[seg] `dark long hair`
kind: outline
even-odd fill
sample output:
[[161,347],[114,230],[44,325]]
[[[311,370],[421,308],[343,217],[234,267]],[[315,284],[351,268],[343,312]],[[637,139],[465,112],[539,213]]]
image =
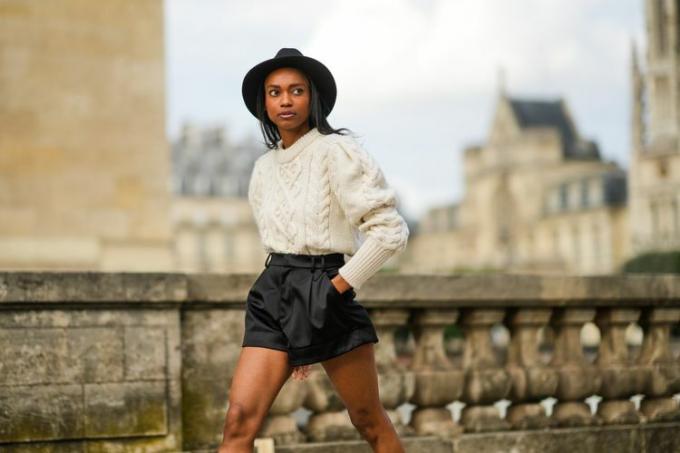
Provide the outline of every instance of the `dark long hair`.
[[[323,114],[325,105],[314,82],[305,74],[307,80],[310,88],[310,113],[308,119],[310,129],[316,127],[322,135],[328,135],[333,133],[342,135],[352,132],[346,128],[335,129],[330,126],[325,115]],[[269,118],[265,110],[264,91],[264,85],[260,84],[257,95],[257,114],[260,124],[260,128],[266,145],[268,149],[273,149],[277,147],[277,143],[281,138],[277,127]]]

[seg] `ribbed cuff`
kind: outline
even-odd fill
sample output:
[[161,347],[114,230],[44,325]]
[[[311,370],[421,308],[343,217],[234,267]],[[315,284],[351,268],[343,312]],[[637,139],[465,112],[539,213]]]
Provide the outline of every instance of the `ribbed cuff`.
[[354,288],[358,289],[372,276],[379,271],[383,264],[397,251],[384,248],[379,242],[368,236],[357,251],[338,271],[341,276]]

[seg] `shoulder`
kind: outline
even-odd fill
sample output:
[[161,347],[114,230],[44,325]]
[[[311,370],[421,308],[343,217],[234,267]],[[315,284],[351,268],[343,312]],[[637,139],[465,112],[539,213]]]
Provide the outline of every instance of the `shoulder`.
[[332,133],[334,134],[323,135],[319,140],[331,159],[336,160],[344,160],[361,161],[371,157],[369,155],[358,138],[350,133],[343,135]]
[[330,147],[361,147],[357,139],[353,134],[349,133],[342,134],[334,133],[325,135],[321,135],[319,139],[320,143]]

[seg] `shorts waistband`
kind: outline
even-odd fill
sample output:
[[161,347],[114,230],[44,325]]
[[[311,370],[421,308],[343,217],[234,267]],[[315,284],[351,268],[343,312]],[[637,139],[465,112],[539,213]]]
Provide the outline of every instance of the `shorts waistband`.
[[343,253],[333,253],[321,255],[311,255],[273,252],[269,254],[265,263],[265,267],[269,267],[270,265],[279,266],[310,268],[322,268],[340,266],[345,264]]

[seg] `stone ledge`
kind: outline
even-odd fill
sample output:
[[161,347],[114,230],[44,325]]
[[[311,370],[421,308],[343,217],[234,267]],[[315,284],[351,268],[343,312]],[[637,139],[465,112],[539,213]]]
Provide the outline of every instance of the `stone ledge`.
[[[503,453],[511,452],[534,453],[595,453],[609,452],[652,453],[664,453],[680,451],[680,423],[660,423],[656,424],[610,426],[604,427],[552,429],[529,431],[507,431],[477,434],[466,434],[453,439],[446,439],[433,436],[421,437],[407,437],[402,439],[407,453]],[[339,441],[324,443],[311,443],[276,447],[275,453],[372,453],[369,445],[363,441]],[[190,453],[207,453],[213,450],[198,450]]]
[[466,434],[452,441],[454,452],[469,453],[504,453],[510,451],[520,451],[524,453],[600,453],[604,452],[657,453],[680,452],[680,422],[632,425],[606,426],[601,427],[550,429],[533,431],[510,431],[479,434]]
[[[367,442],[361,441],[334,441],[336,442],[314,443],[308,443],[295,445],[275,446],[275,453],[344,453],[348,452],[357,453],[373,453]],[[421,437],[409,437],[402,439],[404,445],[407,453],[453,453],[451,440],[444,439],[434,436],[423,436]],[[181,453],[214,453],[214,450],[194,450]]]
[[177,273],[116,273],[94,272],[0,272],[0,309],[18,305],[22,307],[47,304],[52,305],[95,305],[99,308],[104,303],[117,305],[123,303],[147,303],[156,304],[164,302],[181,302],[187,299],[187,290],[186,275]]
[[[680,305],[680,276],[668,275],[631,275],[592,277],[519,275],[511,274],[473,275],[444,275],[378,274],[357,291],[357,299],[368,308],[393,307],[396,302],[402,308],[419,307],[505,307],[509,306],[590,307],[614,306],[621,307],[669,307]],[[0,272],[0,308],[66,305],[105,305],[119,306],[125,304],[160,306],[164,303],[183,304],[188,308],[227,304],[242,307],[250,288],[258,274],[117,273],[89,272]]]

